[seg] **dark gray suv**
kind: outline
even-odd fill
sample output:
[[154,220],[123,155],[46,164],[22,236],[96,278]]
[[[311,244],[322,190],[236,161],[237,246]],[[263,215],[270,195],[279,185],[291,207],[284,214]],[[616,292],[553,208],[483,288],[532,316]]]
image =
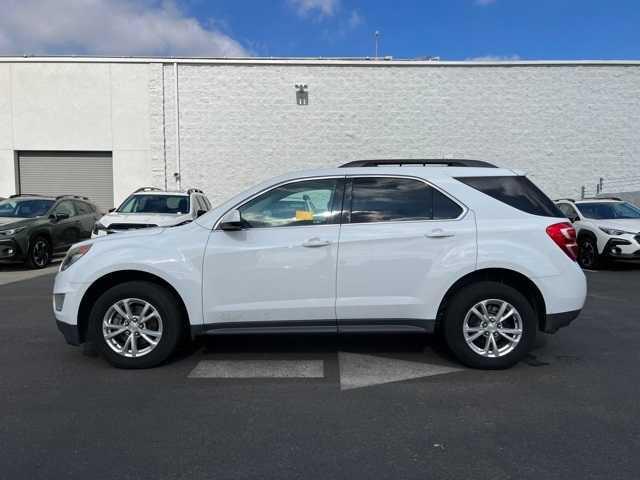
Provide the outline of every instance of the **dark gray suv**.
[[49,264],[54,253],[65,251],[73,244],[90,237],[93,226],[102,215],[98,208],[85,197],[75,196],[66,196],[52,197],[33,195],[15,195],[0,202],[0,260],[22,261],[32,268],[41,269]]

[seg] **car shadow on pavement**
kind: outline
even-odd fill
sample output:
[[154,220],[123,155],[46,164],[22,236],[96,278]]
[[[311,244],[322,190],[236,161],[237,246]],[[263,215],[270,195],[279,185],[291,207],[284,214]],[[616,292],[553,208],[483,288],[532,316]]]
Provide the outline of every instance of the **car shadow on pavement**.
[[332,334],[306,335],[302,334],[262,335],[254,335],[204,336],[185,346],[179,354],[175,356],[173,361],[178,361],[200,351],[204,354],[227,356],[245,355],[250,356],[319,356],[343,351],[362,354],[411,355],[428,353],[432,357],[448,362],[455,362],[440,336],[433,334],[371,334]]

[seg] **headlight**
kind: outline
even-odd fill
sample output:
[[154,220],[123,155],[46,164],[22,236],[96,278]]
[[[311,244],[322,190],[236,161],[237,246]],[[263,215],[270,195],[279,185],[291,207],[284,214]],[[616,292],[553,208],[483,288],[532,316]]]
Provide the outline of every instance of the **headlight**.
[[67,253],[65,257],[60,266],[60,271],[64,271],[74,264],[80,259],[87,253],[88,253],[92,246],[92,244],[86,244],[71,248]]
[[613,228],[601,227],[599,227],[600,230],[609,235],[616,236],[622,235],[625,234],[632,234],[635,232],[629,232]]
[[0,231],[0,235],[5,236],[12,236],[25,229],[27,227],[19,227],[11,229],[3,230]]
[[102,223],[98,222],[96,222],[93,229],[93,234],[97,235],[99,231],[106,231],[107,229]]

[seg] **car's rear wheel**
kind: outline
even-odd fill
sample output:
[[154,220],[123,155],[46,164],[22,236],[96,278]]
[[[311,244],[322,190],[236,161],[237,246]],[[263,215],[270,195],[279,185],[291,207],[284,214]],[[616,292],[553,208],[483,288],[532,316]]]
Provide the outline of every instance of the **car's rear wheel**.
[[590,237],[583,237],[578,243],[578,261],[581,267],[587,269],[598,269],[601,265],[601,258],[598,253],[596,240]]
[[113,287],[101,295],[92,308],[89,321],[91,338],[102,355],[113,365],[120,368],[149,368],[165,362],[176,349],[181,337],[183,326],[182,315],[174,295],[163,287],[150,282],[136,282],[124,283]]
[[30,268],[37,269],[41,269],[47,267],[51,261],[52,253],[52,249],[51,244],[47,238],[42,236],[38,236],[30,242],[27,257],[27,264]]
[[537,327],[535,311],[529,302],[519,291],[502,283],[486,281],[467,286],[455,294],[445,312],[443,330],[447,344],[456,357],[464,364],[473,368],[490,369],[501,369],[510,367],[519,361],[527,354],[534,344]]

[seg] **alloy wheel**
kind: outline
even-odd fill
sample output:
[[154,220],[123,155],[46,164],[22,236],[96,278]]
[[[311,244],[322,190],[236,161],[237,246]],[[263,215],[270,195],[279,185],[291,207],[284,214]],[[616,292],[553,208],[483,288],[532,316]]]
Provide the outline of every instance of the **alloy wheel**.
[[49,256],[50,256],[48,243],[43,239],[37,239],[33,247],[32,256],[32,260],[34,264],[38,267],[43,267],[47,265],[49,261]]
[[123,357],[134,358],[145,356],[155,349],[160,342],[163,332],[163,322],[158,310],[150,303],[144,300],[136,298],[127,298],[119,300],[108,308],[103,318],[102,331],[105,342],[112,350]]
[[580,264],[587,268],[594,266],[596,254],[594,244],[590,241],[584,241],[580,246],[579,250],[579,254]]
[[496,299],[486,299],[475,304],[467,313],[464,319],[463,330],[465,340],[469,348],[477,354],[489,358],[503,357],[513,351],[520,342],[523,335],[523,324],[521,316],[514,306],[504,300]]

